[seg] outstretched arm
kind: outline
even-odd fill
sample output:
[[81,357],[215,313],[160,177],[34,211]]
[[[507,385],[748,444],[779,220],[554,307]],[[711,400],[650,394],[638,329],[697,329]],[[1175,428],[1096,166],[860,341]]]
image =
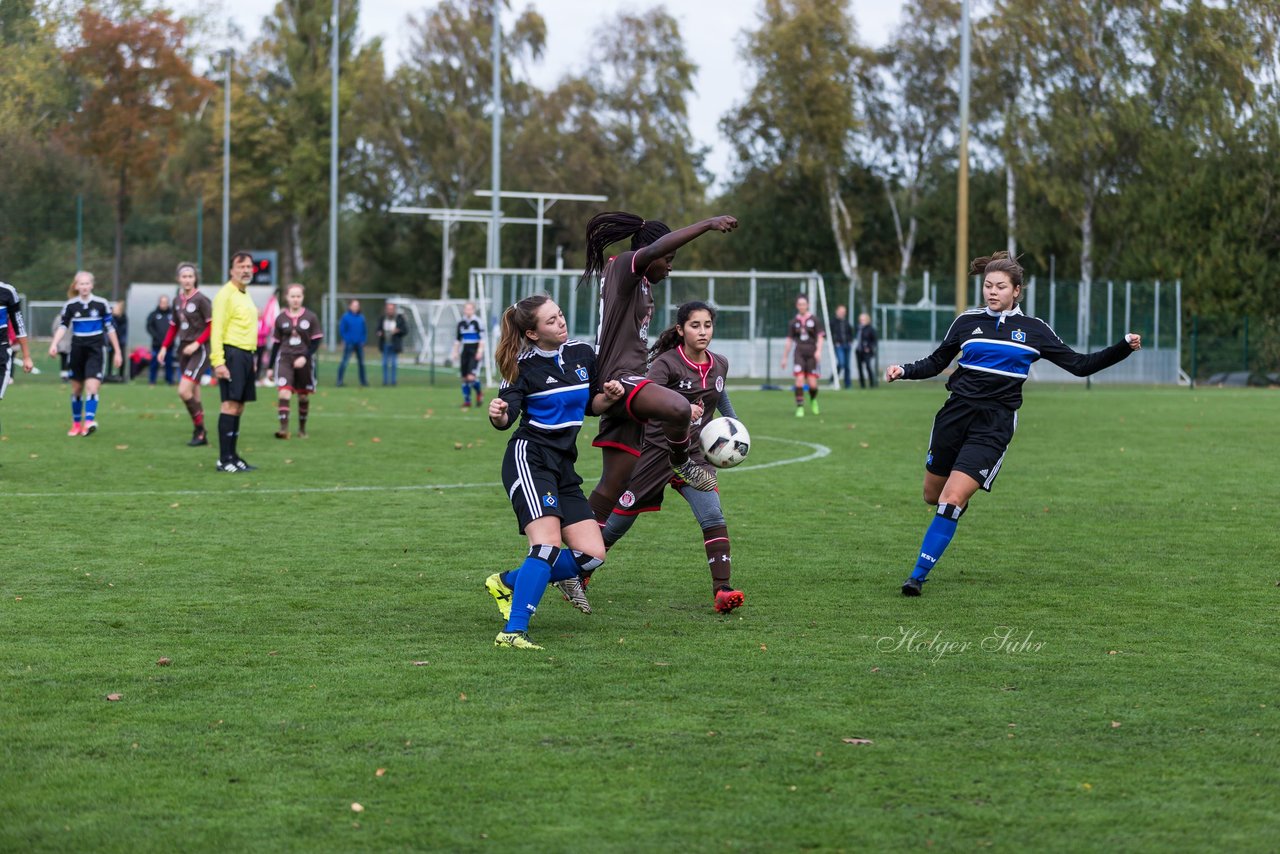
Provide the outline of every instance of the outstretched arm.
[[1086,377],[1112,366],[1127,358],[1131,353],[1141,348],[1141,335],[1134,333],[1128,333],[1118,342],[1102,350],[1088,354],[1082,354],[1073,350],[1055,337],[1050,343],[1041,346],[1042,357],[1078,377]]
[[726,233],[736,229],[738,222],[734,216],[722,215],[707,219],[695,224],[670,232],[648,246],[638,249],[633,262],[635,270],[641,271],[653,261],[671,254],[708,231],[717,231]]

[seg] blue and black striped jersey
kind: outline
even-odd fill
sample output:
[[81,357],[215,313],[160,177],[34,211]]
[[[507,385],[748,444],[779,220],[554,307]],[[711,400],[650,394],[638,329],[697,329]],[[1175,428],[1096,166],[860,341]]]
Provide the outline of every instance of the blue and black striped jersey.
[[916,362],[902,365],[904,379],[918,380],[937,376],[959,355],[958,363],[946,386],[954,396],[977,401],[990,401],[1014,410],[1021,406],[1023,385],[1034,362],[1043,358],[1077,376],[1088,376],[1120,362],[1134,352],[1125,340],[1092,354],[1080,354],[1064,344],[1048,325],[1037,318],[1025,315],[1016,307],[1009,313],[994,312],[987,308],[972,309],[957,317],[939,347],[929,356]]
[[519,374],[514,384],[503,380],[498,394],[508,405],[508,428],[519,418],[519,425],[511,440],[522,439],[563,452],[571,461],[577,459],[576,440],[591,401],[596,380],[596,355],[593,346],[577,340],[569,340],[556,351],[530,350],[520,356],[517,363]]
[[478,318],[475,317],[471,318],[464,318],[457,323],[457,341],[465,345],[472,345],[477,344],[481,341],[482,331],[482,326]]
[[105,346],[105,333],[114,327],[109,303],[103,298],[92,294],[86,301],[78,297],[68,300],[65,304],[60,320],[60,327],[70,328],[73,346]]
[[12,324],[16,338],[25,338],[27,334],[18,293],[12,285],[0,281],[0,334],[0,346],[7,347],[9,343],[8,328]]

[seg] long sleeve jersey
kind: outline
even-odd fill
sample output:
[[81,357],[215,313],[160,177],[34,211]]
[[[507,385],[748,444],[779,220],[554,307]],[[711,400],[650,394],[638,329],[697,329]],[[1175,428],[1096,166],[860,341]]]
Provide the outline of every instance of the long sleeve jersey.
[[938,375],[959,355],[958,365],[945,386],[955,395],[972,400],[994,402],[1016,411],[1022,405],[1022,387],[1034,362],[1043,358],[1077,376],[1085,377],[1116,364],[1129,356],[1132,350],[1124,339],[1096,353],[1082,354],[1068,348],[1047,324],[1037,318],[1025,315],[1016,306],[1011,312],[1003,313],[984,308],[971,309],[955,319],[938,349],[923,359],[903,366],[903,379],[920,380]]

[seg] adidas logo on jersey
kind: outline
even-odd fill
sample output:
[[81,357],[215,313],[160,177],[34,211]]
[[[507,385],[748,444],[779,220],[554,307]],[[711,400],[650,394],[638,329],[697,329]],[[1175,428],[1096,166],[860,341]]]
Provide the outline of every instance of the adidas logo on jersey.
[[973,335],[982,335],[983,333],[981,329],[982,328],[975,328],[972,334]]
[[553,384],[557,382],[557,380],[553,377],[548,376],[550,377],[547,377],[547,384]]

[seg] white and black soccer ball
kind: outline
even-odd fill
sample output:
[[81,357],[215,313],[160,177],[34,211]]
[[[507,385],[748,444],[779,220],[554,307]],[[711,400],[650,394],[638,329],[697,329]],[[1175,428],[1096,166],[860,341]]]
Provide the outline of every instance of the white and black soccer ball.
[[741,422],[733,418],[721,417],[711,421],[702,428],[700,439],[701,448],[707,461],[717,468],[731,468],[741,463],[748,455],[751,441],[748,431]]

